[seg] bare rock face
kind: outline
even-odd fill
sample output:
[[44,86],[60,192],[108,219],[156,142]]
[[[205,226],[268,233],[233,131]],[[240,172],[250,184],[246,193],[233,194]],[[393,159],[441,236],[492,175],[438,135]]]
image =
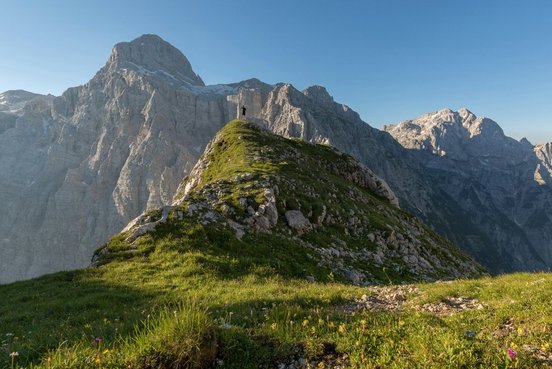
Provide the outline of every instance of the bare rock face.
[[182,178],[192,167],[208,142],[230,117],[225,93],[236,91],[232,86],[205,86],[180,51],[156,36],[146,35],[131,42],[116,44],[107,64],[86,85],[68,89],[61,97],[41,97],[37,94],[8,92],[1,95],[0,130],[0,202],[6,211],[0,225],[0,283],[29,278],[50,272],[84,267],[89,264],[93,250],[146,209],[170,203]]
[[154,76],[170,83],[177,83],[181,82],[188,83],[195,86],[205,86],[201,78],[193,71],[190,63],[186,57],[177,49],[156,35],[146,34],[130,42],[123,42],[115,45],[112,51],[108,64],[111,71],[115,72],[121,69],[132,69],[144,74]]
[[[550,144],[533,146],[525,139],[518,141],[505,135],[497,123],[487,118],[477,117],[465,108],[456,112],[446,108],[396,125],[384,128],[406,148],[410,149],[436,179],[434,183],[445,190],[468,212],[472,214],[493,245],[502,253],[508,253],[511,267],[515,269],[544,269],[552,264],[552,210],[552,192],[550,176]],[[499,263],[505,264],[500,258]]]

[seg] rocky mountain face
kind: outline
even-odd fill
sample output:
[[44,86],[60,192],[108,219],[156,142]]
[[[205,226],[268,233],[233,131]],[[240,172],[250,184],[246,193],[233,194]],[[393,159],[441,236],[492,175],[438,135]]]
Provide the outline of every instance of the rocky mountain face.
[[[457,112],[447,109],[423,115],[417,118],[384,128],[388,132],[423,163],[433,179],[434,185],[448,192],[466,212],[476,219],[480,229],[488,235],[490,243],[499,251],[504,269],[543,269],[552,264],[551,251],[552,214],[550,208],[552,197],[550,174],[550,144],[532,146],[525,138],[519,141],[506,136],[497,123],[489,119],[478,117],[466,109],[461,109]],[[509,266],[503,259],[510,260]]]
[[[419,158],[420,150],[405,149],[388,133],[372,128],[347,106],[335,102],[323,87],[314,86],[300,92],[289,84],[270,85],[254,79],[231,84],[206,86],[182,53],[156,35],[144,35],[131,42],[116,44],[105,66],[85,85],[70,88],[57,98],[10,90],[0,96],[0,202],[5,210],[0,223],[0,283],[29,278],[50,272],[87,266],[94,249],[143,212],[170,203],[183,177],[188,174],[215,133],[237,114],[238,107],[246,105],[248,118],[280,135],[333,146],[353,156],[389,184],[401,207],[415,215],[495,271],[545,267],[542,258],[529,247],[531,234],[520,231],[523,226],[508,223],[487,192],[477,191],[477,201],[484,203],[487,211],[475,212],[481,206],[473,199],[469,206],[462,204],[466,195],[444,185],[434,186],[437,172]],[[537,173],[547,182],[550,166],[543,159]],[[544,147],[539,155],[549,157]]]
[[[341,153],[332,147],[285,139],[270,132],[262,125],[235,120],[224,127],[213,139],[190,174],[182,184],[173,204],[141,215],[128,225],[125,230],[96,254],[97,261],[143,252],[144,245],[170,234],[173,242],[186,230],[201,226],[208,239],[221,239],[219,247],[228,247],[236,241],[244,250],[250,246],[260,249],[265,243],[274,247],[287,242],[306,251],[310,259],[339,278],[361,285],[384,283],[391,281],[430,280],[480,276],[485,271],[475,262],[414,218],[397,207],[397,198],[385,182],[371,171],[348,155]],[[189,236],[176,244],[194,244],[194,239]],[[305,169],[315,167],[319,169],[315,172]]]
[[235,90],[231,86],[205,86],[182,53],[155,35],[145,35],[131,42],[116,44],[106,65],[85,85],[68,89],[61,97],[42,97],[24,92],[2,94],[0,118],[0,201],[5,211],[0,224],[0,282],[23,279],[54,271],[78,268],[88,265],[93,250],[144,210],[170,202],[183,175],[192,168],[207,143],[229,118],[227,103],[223,93]]

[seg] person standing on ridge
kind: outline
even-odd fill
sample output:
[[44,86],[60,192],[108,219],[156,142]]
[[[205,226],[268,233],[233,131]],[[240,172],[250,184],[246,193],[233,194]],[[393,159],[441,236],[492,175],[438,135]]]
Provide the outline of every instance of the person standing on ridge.
[[246,105],[242,105],[241,110],[241,116],[244,120],[246,115],[246,110],[247,110],[245,106]]

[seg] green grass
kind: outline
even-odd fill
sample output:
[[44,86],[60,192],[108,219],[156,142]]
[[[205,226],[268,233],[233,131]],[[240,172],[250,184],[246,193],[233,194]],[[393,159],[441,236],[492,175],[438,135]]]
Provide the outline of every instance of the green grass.
[[[330,168],[346,158],[328,147],[287,140],[253,130],[237,121],[226,126],[222,144],[213,148],[210,166],[203,172],[198,189],[181,208],[173,209],[167,221],[131,245],[126,240],[127,235],[118,235],[98,251],[99,264],[86,270],[59,273],[27,281],[0,286],[0,368],[11,368],[13,351],[13,367],[42,369],[111,368],[210,368],[217,361],[220,368],[273,368],[299,351],[313,361],[321,360],[330,351],[337,355],[347,354],[350,368],[545,368],[545,364],[522,349],[525,344],[551,354],[552,320],[552,274],[521,274],[418,285],[420,292],[411,296],[402,312],[350,312],[346,307],[364,294],[371,294],[368,289],[352,285],[317,258],[313,251],[300,245],[300,240],[328,248],[338,237],[353,251],[376,247],[362,235],[345,235],[342,224],[324,226],[299,238],[289,236],[282,220],[268,233],[249,233],[241,240],[236,239],[232,231],[219,222],[203,224],[194,215],[178,217],[178,210],[186,215],[189,202],[201,200],[214,184],[224,183],[228,191],[221,193],[221,201],[234,207],[239,217],[245,213],[238,200],[243,196],[258,204],[262,202],[262,188],[253,184],[263,181],[278,181],[277,206],[280,212],[296,208],[315,219],[325,206],[338,217],[346,218],[351,210],[370,226],[367,231],[386,230],[390,225],[398,229],[413,218],[362,187],[352,186]],[[476,298],[486,307],[449,316],[438,316],[419,311],[416,307],[456,296]],[[402,273],[348,260],[350,264],[372,274],[382,281],[396,282],[417,279],[409,272]],[[444,239],[424,227],[427,237],[463,257]],[[254,172],[254,180],[233,182],[235,175]],[[519,353],[515,360],[508,359],[505,352],[510,347]],[[162,213],[151,210],[147,216],[156,220]],[[474,338],[466,337],[466,331],[476,331]],[[318,171],[304,170],[317,166]]]
[[[550,351],[552,327],[552,276],[548,274],[517,274],[493,278],[418,285],[422,292],[411,301],[415,304],[440,301],[443,297],[458,296],[475,297],[487,306],[484,310],[469,311],[446,317],[439,317],[411,309],[401,313],[360,313],[353,315],[342,311],[339,306],[368,292],[363,288],[332,282],[309,282],[297,276],[298,268],[279,270],[267,260],[244,261],[228,253],[216,256],[210,252],[192,251],[164,251],[151,253],[147,258],[137,257],[78,272],[63,273],[0,287],[1,367],[10,367],[9,352],[18,352],[17,364],[24,367],[57,368],[85,368],[100,356],[103,368],[121,368],[146,362],[148,357],[160,360],[173,354],[173,349],[179,346],[185,354],[203,347],[208,354],[210,346],[206,344],[216,336],[219,355],[226,368],[258,368],[283,359],[295,347],[310,347],[310,355],[315,356],[319,347],[328,342],[335,344],[338,351],[349,355],[352,368],[494,368],[515,367],[506,357],[506,349],[511,346],[518,351],[518,367],[536,368],[546,367],[521,349],[524,344]],[[513,328],[497,339],[494,335],[507,320],[513,322]],[[188,312],[179,315],[193,318],[183,322],[173,315],[173,310]],[[91,344],[97,336],[102,338],[101,349]],[[466,330],[478,332],[473,340],[465,337]]]

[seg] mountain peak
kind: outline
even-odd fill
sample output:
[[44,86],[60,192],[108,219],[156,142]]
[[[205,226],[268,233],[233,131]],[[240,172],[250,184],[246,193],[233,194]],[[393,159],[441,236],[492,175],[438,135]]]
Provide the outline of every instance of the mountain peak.
[[158,36],[151,34],[145,34],[129,42],[125,42],[117,43],[113,48],[108,64],[117,69],[131,69],[143,74],[154,75],[158,75],[172,79],[178,82],[182,82],[198,86],[204,86],[202,79],[194,72],[190,63],[186,57],[175,47]]
[[334,102],[334,98],[330,95],[325,87],[318,85],[313,85],[304,90],[303,93],[315,101],[324,104],[330,104]]

